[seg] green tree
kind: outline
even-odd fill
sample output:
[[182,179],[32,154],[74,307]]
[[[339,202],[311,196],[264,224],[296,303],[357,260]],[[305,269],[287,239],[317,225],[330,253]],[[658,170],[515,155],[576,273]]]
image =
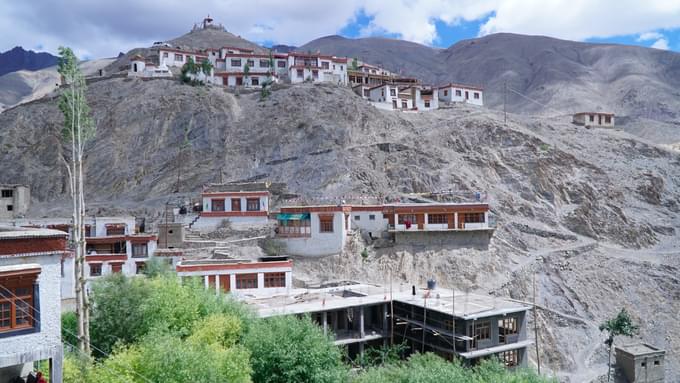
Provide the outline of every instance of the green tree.
[[355,58],[353,58],[351,65],[351,69],[355,71],[358,69],[358,60],[355,56]]
[[206,76],[210,76],[213,66],[209,60],[207,59],[203,59],[205,60],[202,60],[200,69]]
[[610,382],[611,372],[611,356],[613,343],[616,336],[626,336],[630,337],[638,333],[639,327],[633,323],[632,319],[626,310],[623,307],[616,317],[607,320],[599,326],[600,331],[607,331],[607,336],[605,343],[608,347],[608,376],[607,381]]
[[342,362],[342,353],[339,347],[334,345],[332,337],[323,334],[323,330],[313,322],[309,317],[297,318],[293,316],[279,316],[255,321],[244,337],[244,344],[251,352],[251,361],[253,369],[253,380],[260,383],[297,382],[347,382],[347,368]]
[[243,70],[244,78],[247,84],[249,77],[250,67],[247,62],[244,66]]
[[75,256],[74,272],[75,276],[76,310],[78,342],[79,349],[88,354],[90,353],[89,310],[88,296],[85,286],[84,262],[86,250],[84,217],[85,213],[84,182],[84,175],[83,166],[86,143],[95,136],[95,127],[85,95],[87,88],[85,79],[78,66],[78,61],[71,49],[66,47],[59,47],[58,72],[66,86],[63,91],[59,103],[59,107],[64,116],[64,128],[62,132],[63,141],[71,146],[70,160],[66,160],[66,155],[61,156],[68,170],[70,191],[72,199],[72,238]]

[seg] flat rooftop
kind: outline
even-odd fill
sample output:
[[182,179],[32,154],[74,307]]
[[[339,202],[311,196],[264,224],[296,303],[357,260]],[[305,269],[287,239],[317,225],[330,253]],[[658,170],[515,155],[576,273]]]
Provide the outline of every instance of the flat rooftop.
[[384,286],[359,283],[326,288],[290,289],[284,292],[275,292],[259,291],[240,294],[236,292],[238,298],[253,308],[262,317],[281,315],[310,313],[387,303],[392,300],[433,310],[447,314],[454,314],[456,318],[468,320],[529,310],[529,306],[515,301],[491,296],[456,291],[449,289],[437,289],[429,291],[425,289],[417,289],[415,297],[411,293],[410,286],[394,286],[391,295],[389,286]]
[[626,352],[633,355],[642,355],[656,353],[665,353],[665,351],[645,343],[636,343],[632,344],[629,344],[621,346],[616,346],[616,349]]
[[56,230],[51,229],[35,228],[25,228],[10,226],[0,225],[0,240],[7,239],[35,238],[42,237],[62,237],[66,236],[66,233]]

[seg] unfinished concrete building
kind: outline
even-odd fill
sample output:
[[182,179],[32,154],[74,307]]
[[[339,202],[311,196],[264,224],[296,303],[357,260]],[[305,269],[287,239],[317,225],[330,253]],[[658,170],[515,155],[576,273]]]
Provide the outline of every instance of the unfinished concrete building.
[[664,361],[665,355],[665,351],[644,343],[636,343],[615,347],[616,359],[616,364],[621,370],[629,383],[661,383],[665,382],[665,366]]
[[28,186],[15,184],[0,184],[0,219],[9,219],[24,216],[28,210],[30,203],[30,190]]
[[240,297],[262,317],[281,315],[310,315],[326,332],[331,331],[335,336],[336,344],[346,346],[349,357],[353,359],[367,347],[406,342],[411,352],[432,352],[450,360],[454,354],[461,358],[469,365],[473,365],[483,358],[497,357],[508,367],[527,366],[527,347],[534,342],[527,339],[526,313],[530,306],[515,301],[488,296],[458,292],[445,289],[411,289],[403,285],[391,292],[389,288],[384,286],[360,284],[350,284],[335,287],[312,289],[292,289],[283,294],[257,293]]

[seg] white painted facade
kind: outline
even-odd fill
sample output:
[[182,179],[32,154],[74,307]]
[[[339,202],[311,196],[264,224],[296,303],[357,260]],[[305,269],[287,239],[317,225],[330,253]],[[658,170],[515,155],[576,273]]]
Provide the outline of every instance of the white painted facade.
[[350,213],[352,228],[364,230],[373,234],[374,236],[379,233],[387,230],[388,226],[388,220],[384,218],[382,208],[370,211],[360,210],[354,210]]
[[398,86],[390,84],[385,84],[379,86],[373,87],[369,89],[369,94],[368,99],[372,102],[376,104],[384,104],[385,108],[383,109],[397,109],[401,108],[401,104],[399,100],[399,91]]
[[194,52],[171,48],[163,47],[158,49],[159,66],[174,67],[181,67],[187,62],[189,57],[192,58],[195,63],[199,64],[205,59],[210,59],[207,55]]
[[[214,289],[216,294],[224,293],[228,291],[232,293],[241,293],[245,294],[257,292],[282,293],[292,288],[292,261],[258,262],[241,261],[233,260],[217,260],[195,261],[187,260],[178,262],[176,266],[177,275],[181,279],[189,277],[198,277],[202,279],[206,289]],[[257,274],[257,288],[239,288],[237,282],[238,275],[243,275],[246,274]],[[265,287],[265,276],[270,273],[285,273],[284,286],[269,287]],[[224,282],[224,275],[229,278],[228,287]]]
[[[52,359],[52,376],[50,381],[54,383],[62,383],[62,367],[63,349],[61,341],[61,257],[65,248],[65,242],[61,248],[37,253],[9,254],[0,255],[0,277],[11,273],[32,270],[39,270],[37,281],[38,294],[34,298],[32,306],[36,309],[30,314],[34,319],[34,328],[31,329],[0,333],[0,382],[5,382],[19,375],[24,377],[32,368],[33,361]],[[34,229],[23,229],[27,232],[36,232],[35,237],[30,237],[23,240],[35,243],[45,237],[65,238],[65,234],[56,230]],[[14,228],[3,228],[0,238],[0,248],[5,240],[4,235],[12,235],[8,231]]]
[[28,210],[30,203],[30,190],[28,186],[15,184],[5,184],[0,186],[0,219],[8,219],[23,216]]
[[[285,236],[281,234],[277,234],[276,238],[285,244],[287,254],[305,256],[323,256],[341,253],[346,242],[347,234],[351,227],[350,220],[345,220],[345,213],[341,211],[329,212],[317,212],[309,211],[310,219],[309,235],[300,237]],[[321,232],[320,227],[320,215],[333,215],[333,232]]]
[[609,113],[593,112],[583,112],[574,114],[573,119],[573,123],[580,125],[586,126],[609,127],[614,127],[615,123],[615,118],[614,114]]
[[314,82],[326,82],[341,85],[348,85],[347,66],[347,59],[320,55],[316,54],[304,54],[294,53],[288,55],[288,66],[289,70],[288,75],[291,83]]
[[480,106],[483,106],[483,89],[479,88],[456,84],[448,84],[437,89],[439,101],[447,103],[458,102],[462,102]]
[[[269,194],[266,192],[217,192],[215,193],[203,193],[203,209],[198,220],[191,227],[200,230],[211,230],[217,228],[226,218],[232,224],[237,226],[242,225],[265,224],[268,222],[269,203]],[[249,210],[247,202],[251,199],[258,199],[259,205],[257,210]],[[223,209],[215,205],[218,201],[224,205]],[[238,200],[241,206],[235,206],[234,200]]]

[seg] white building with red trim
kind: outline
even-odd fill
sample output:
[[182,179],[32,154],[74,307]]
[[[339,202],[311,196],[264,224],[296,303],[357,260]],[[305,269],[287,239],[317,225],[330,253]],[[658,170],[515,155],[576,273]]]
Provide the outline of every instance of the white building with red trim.
[[[236,48],[230,47],[222,47],[219,52],[219,57],[214,59],[215,76],[221,79],[216,82],[226,86],[233,86],[260,87],[267,81],[278,81],[278,76],[286,74],[287,55],[278,53],[265,54],[261,53],[256,53],[249,49]],[[211,62],[216,55],[215,50],[210,50],[209,55]],[[245,69],[247,65],[248,74]]]
[[451,83],[438,87],[437,90],[439,101],[446,103],[451,103],[458,102],[467,103],[475,105],[483,106],[483,89],[482,87]]
[[24,380],[33,367],[33,363],[40,361],[48,361],[49,371],[41,371],[54,383],[62,383],[62,370],[63,348],[61,340],[61,259],[66,251],[67,233],[55,230],[1,226],[0,231],[0,382],[8,382],[20,375]]
[[192,228],[199,230],[207,230],[217,228],[224,220],[228,220],[230,224],[238,226],[243,225],[262,225],[268,223],[269,205],[270,193],[266,190],[248,190],[240,191],[238,185],[231,187],[224,185],[222,192],[219,188],[203,191],[202,196],[203,206],[198,219],[192,224]]
[[[134,217],[85,217],[86,253],[85,260],[86,266],[84,271],[86,279],[91,280],[113,273],[122,273],[129,276],[140,274],[144,271],[146,264],[153,255],[157,247],[157,238],[155,234],[137,232]],[[18,219],[4,222],[16,227],[25,227],[53,229],[71,235],[72,220],[68,218],[43,218],[39,219]],[[65,308],[68,308],[75,298],[74,254],[69,252],[62,257],[61,261],[63,270],[61,287]],[[174,263],[177,259],[169,258]]]
[[342,85],[348,85],[347,66],[348,59],[345,57],[340,57],[324,55],[317,53],[310,53],[292,52],[288,54],[288,76],[291,83],[314,82],[324,82]]
[[204,60],[210,59],[207,54],[194,51],[168,47],[159,47],[158,49],[159,65],[169,67],[181,67],[185,65],[190,57],[195,63],[200,64]]
[[216,294],[231,292],[247,293],[251,292],[266,291],[274,293],[285,292],[292,287],[292,260],[256,261],[229,259],[203,259],[201,260],[182,260],[176,266],[177,275],[182,279],[189,278],[199,278],[204,285],[206,289],[213,289]]
[[147,78],[172,77],[173,75],[166,65],[162,64],[158,66],[154,63],[145,59],[139,55],[135,55],[130,60],[130,66],[128,72],[128,77]]
[[312,206],[282,207],[277,215],[277,226],[275,230],[275,237],[286,246],[285,254],[308,256],[321,256],[342,253],[350,227],[349,215],[351,211],[351,206],[338,206]]

